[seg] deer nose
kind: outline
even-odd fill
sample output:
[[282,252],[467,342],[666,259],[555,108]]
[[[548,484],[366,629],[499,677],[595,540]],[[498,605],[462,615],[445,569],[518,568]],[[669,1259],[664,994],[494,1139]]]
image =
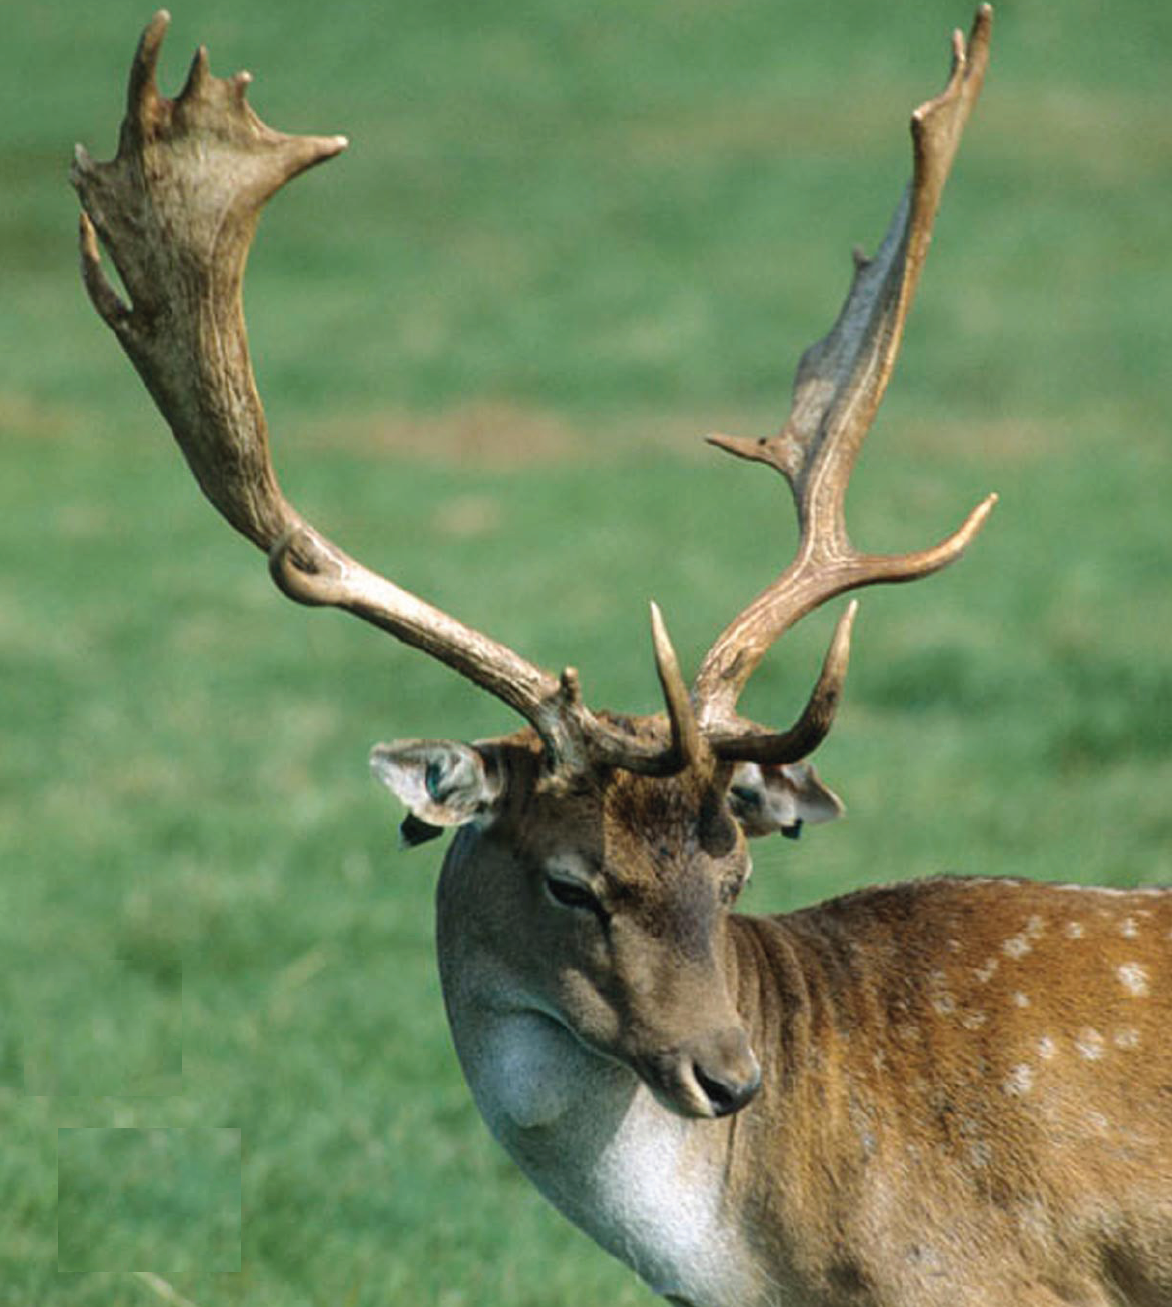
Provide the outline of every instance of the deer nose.
[[760,1089],[762,1079],[760,1066],[743,1031],[735,1029],[723,1033],[714,1041],[715,1047],[706,1055],[693,1056],[692,1071],[697,1085],[707,1100],[715,1117],[724,1117],[738,1111],[748,1104]]

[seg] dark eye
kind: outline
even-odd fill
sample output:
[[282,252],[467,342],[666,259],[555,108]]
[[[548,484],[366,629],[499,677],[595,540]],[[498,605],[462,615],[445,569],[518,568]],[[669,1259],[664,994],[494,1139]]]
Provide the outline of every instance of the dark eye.
[[761,808],[761,797],[754,791],[746,787],[733,785],[730,790],[730,797],[733,801],[734,810],[739,806],[742,811],[755,811]]
[[551,897],[561,906],[572,909],[590,911],[600,918],[605,919],[606,914],[600,901],[592,892],[579,882],[553,876],[548,874],[545,879],[546,888]]

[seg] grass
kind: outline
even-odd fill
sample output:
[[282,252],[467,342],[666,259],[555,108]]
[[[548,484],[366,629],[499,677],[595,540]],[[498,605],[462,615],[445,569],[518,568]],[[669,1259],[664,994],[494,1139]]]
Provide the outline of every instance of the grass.
[[[339,617],[294,609],[272,592],[261,564],[200,502],[146,397],[77,286],[67,151],[80,138],[101,158],[113,149],[125,64],[146,12],[117,0],[97,12],[67,3],[9,12],[0,53],[0,675],[4,689],[0,766],[0,1298],[6,1304],[315,1304],[549,1307],[649,1303],[650,1295],[544,1206],[485,1135],[461,1083],[444,1025],[430,938],[435,849],[397,853],[391,812],[364,772],[371,737],[492,734],[511,725],[500,709],[424,660]],[[797,354],[827,327],[845,289],[850,246],[876,242],[907,171],[904,117],[940,81],[955,2],[901,7],[571,3],[228,4],[177,9],[163,80],[175,87],[192,45],[206,39],[218,72],[251,66],[258,112],[286,130],[348,131],[352,151],[291,189],[265,218],[248,283],[253,342],[290,495],[355,553],[546,665],[579,664],[591,702],[639,711],[655,704],[644,604],[655,594],[688,665],[793,545],[789,506],[765,474],[704,453],[706,430],[767,431],[780,419]],[[850,497],[856,538],[873,548],[908,548],[943,534],[990,487],[1003,495],[988,532],[961,567],[921,586],[864,597],[848,700],[818,766],[851,805],[849,819],[799,844],[759,848],[750,910],[780,910],[874,880],[948,869],[1125,883],[1172,880],[1168,416],[1172,132],[1164,108],[1171,10],[1147,1],[1038,7],[1008,1],[1000,12],[992,75],[950,188],[901,365]],[[240,1130],[242,1271],[214,1272],[196,1240],[169,1265],[133,1266],[134,1223],[105,1273],[59,1272],[57,1131],[115,1132],[144,1139],[165,1131]],[[746,707],[771,721],[790,717],[807,687],[830,619],[815,618],[760,670]]]
[[131,1267],[155,1267],[168,1272],[240,1271],[240,1133],[233,1130],[183,1130],[124,1128],[65,1129],[58,1132],[58,1269],[67,1272],[88,1272]]

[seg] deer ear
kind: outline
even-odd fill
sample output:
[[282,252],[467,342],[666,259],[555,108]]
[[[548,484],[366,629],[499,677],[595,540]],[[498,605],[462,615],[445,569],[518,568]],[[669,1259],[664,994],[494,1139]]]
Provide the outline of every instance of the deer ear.
[[821,823],[837,819],[846,809],[837,795],[822,783],[811,763],[800,763],[763,766],[753,763],[740,763],[735,770],[729,792],[730,808],[747,836],[754,837],[778,832],[789,838],[798,838],[805,823]]
[[376,745],[370,759],[373,772],[406,806],[410,813],[400,829],[405,845],[412,846],[438,836],[443,828],[491,818],[504,789],[496,758],[469,745],[448,741],[408,740]]

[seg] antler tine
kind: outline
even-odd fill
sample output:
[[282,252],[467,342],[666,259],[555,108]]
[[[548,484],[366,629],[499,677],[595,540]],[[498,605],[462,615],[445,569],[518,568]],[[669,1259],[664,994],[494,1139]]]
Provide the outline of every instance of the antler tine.
[[[155,400],[205,495],[229,524],[269,555],[272,576],[285,595],[303,604],[342,608],[436,658],[494,695],[530,721],[544,740],[549,767],[606,764],[665,775],[686,765],[678,738],[666,747],[633,738],[585,708],[572,670],[559,678],[356,562],[302,518],[281,491],[272,463],[267,425],[250,360],[241,296],[245,265],[262,207],[288,180],[345,149],[345,136],[289,136],[265,126],[247,103],[248,73],[225,79],[211,75],[205,48],[196,52],[185,86],[174,101],[159,95],[155,71],[171,16],[161,9],[146,26],[132,63],[117,156],[98,164],[79,145],[70,177],[81,199],[80,240],[83,281],[99,316],[112,328]],[[102,271],[98,238],[113,260],[132,302],[124,304]]]
[[848,669],[852,628],[858,609],[858,601],[852,600],[840,617],[827,651],[819,678],[802,714],[790,729],[779,733],[770,732],[739,717],[706,734],[707,743],[716,757],[731,761],[755,762],[761,765],[796,762],[810,755],[823,741],[829,733],[834,721]]
[[680,770],[700,763],[703,753],[703,741],[688,690],[680,669],[677,656],[659,606],[651,602],[651,623],[656,666],[668,713],[672,740],[671,757],[679,762]]
[[[954,33],[952,71],[944,92],[916,109],[911,120],[914,172],[877,254],[870,260],[856,253],[854,277],[844,305],[829,334],[805,352],[797,369],[791,413],[779,435],[757,441],[714,435],[710,443],[739,457],[767,464],[782,474],[790,485],[799,519],[800,539],[795,561],[733,620],[705,656],[693,687],[702,726],[724,756],[759,759],[768,750],[760,729],[738,719],[735,710],[739,696],[769,647],[801,617],[839,593],[870,584],[909,581],[935,571],[959,557],[985,521],[997,497],[991,496],[975,509],[957,532],[931,549],[897,556],[864,555],[850,543],[843,506],[850,473],[890,378],[900,344],[905,320],[925,259],[942,192],[966,122],[979,93],[988,62],[992,9],[984,4],[978,9],[967,43],[960,32]],[[809,722],[824,719],[829,696],[825,674],[798,726],[774,739],[772,761],[794,761],[785,750],[805,744]]]

